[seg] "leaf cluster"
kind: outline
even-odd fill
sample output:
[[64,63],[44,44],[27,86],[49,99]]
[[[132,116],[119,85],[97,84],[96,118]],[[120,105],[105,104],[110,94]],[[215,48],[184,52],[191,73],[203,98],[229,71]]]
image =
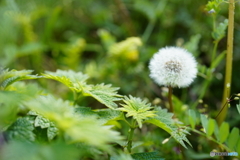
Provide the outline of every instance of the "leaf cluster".
[[[124,123],[131,128],[142,128],[143,124],[148,123],[152,124],[166,131],[182,145],[186,147],[183,141],[189,142],[186,138],[187,132],[182,125],[180,130],[180,122],[176,121],[172,119],[173,114],[167,112],[159,107],[154,107],[145,100],[131,96],[122,98],[123,96],[117,93],[118,88],[103,84],[99,84],[95,85],[87,83],[88,76],[80,72],[58,70],[54,72],[47,71],[40,76],[31,75],[32,71],[25,70],[19,71],[4,69],[1,72],[1,89],[0,94],[1,120],[1,132],[4,132],[5,138],[10,142],[6,142],[3,146],[3,159],[13,159],[20,154],[21,149],[17,149],[20,147],[32,148],[33,154],[23,156],[25,158],[33,157],[37,159],[37,155],[41,154],[48,160],[50,155],[45,155],[44,146],[54,153],[50,153],[52,157],[57,157],[56,153],[66,149],[65,155],[71,153],[70,149],[76,145],[72,159],[76,157],[83,157],[89,155],[98,157],[100,153],[109,152],[114,157],[114,148],[111,144],[120,145],[123,150],[124,146],[125,136],[121,132]],[[74,101],[64,100],[60,98],[56,98],[53,94],[45,92],[34,83],[30,83],[18,82],[21,80],[40,79],[51,79],[59,82],[65,85],[74,93],[75,97]],[[82,97],[87,97],[90,96],[106,106],[108,108],[93,109],[88,106],[78,106],[82,102],[77,100]],[[158,156],[153,153],[142,153],[129,155],[125,153],[120,153],[116,158],[122,157],[135,158],[139,156],[147,157]],[[123,101],[120,108],[116,101]],[[84,150],[78,152],[80,146],[84,146]],[[15,152],[13,155],[9,154],[11,149]],[[55,147],[58,143],[61,147]],[[90,148],[95,148],[90,152]],[[135,121],[137,123],[130,123]],[[46,147],[44,144],[48,144]]]

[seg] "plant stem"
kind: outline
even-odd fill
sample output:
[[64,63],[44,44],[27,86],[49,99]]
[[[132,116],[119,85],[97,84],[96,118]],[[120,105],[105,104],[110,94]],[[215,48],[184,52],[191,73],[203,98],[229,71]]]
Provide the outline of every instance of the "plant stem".
[[[232,70],[233,49],[234,25],[234,14],[235,4],[234,0],[229,0],[229,7],[228,24],[228,29],[227,46],[226,64],[225,76],[224,89],[222,101],[222,107],[225,107],[224,106],[224,102],[225,103],[227,98],[229,97],[230,93],[231,86]],[[228,107],[226,107],[222,109],[222,113],[219,117],[218,122],[219,125],[223,122],[226,116]]]
[[170,108],[170,112],[174,113],[172,112],[174,112],[172,100],[172,87],[171,86],[167,87],[169,88],[168,99]]
[[[219,40],[215,40],[217,41],[214,41],[214,45],[213,52],[211,60],[213,62],[216,56],[217,47],[218,47]],[[213,69],[212,66],[211,69]]]
[[132,120],[132,124],[129,129],[128,133],[128,137],[127,142],[128,140],[127,145],[127,149],[129,153],[131,153],[132,145],[134,131],[136,127],[136,125],[135,127],[136,122],[133,118]]
[[79,93],[75,91],[73,91],[74,97],[74,105],[78,104],[77,103],[78,97],[79,97]]

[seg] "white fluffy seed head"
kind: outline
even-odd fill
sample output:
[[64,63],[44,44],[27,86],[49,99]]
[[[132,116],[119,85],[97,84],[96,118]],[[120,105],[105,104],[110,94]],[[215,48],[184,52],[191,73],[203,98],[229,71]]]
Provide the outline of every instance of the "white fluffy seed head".
[[161,86],[161,85],[174,87],[178,87],[180,88],[189,86],[193,81],[196,77],[197,73],[197,65],[196,61],[192,55],[191,53],[190,53],[186,50],[182,48],[176,47],[166,47],[161,49],[156,53],[154,55],[150,61],[149,67],[150,71],[150,76],[157,84]]

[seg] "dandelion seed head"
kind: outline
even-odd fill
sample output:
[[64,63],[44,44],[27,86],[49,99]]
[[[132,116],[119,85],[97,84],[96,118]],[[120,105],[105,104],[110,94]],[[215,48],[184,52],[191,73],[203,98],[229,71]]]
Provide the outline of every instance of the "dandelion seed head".
[[196,76],[197,72],[197,64],[193,56],[189,52],[182,48],[176,47],[166,47],[161,49],[156,53],[155,53],[149,64],[150,73],[150,77],[159,85],[169,86],[174,87],[178,87],[180,88],[189,86],[193,81]]

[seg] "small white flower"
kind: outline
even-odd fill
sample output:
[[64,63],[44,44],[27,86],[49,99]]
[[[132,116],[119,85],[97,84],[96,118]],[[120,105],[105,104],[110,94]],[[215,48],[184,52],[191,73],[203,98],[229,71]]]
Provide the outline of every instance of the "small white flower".
[[189,86],[193,81],[196,76],[197,72],[197,64],[194,58],[191,53],[190,53],[186,50],[182,48],[176,47],[166,47],[161,49],[156,53],[155,53],[153,57],[150,61],[149,67],[150,71],[150,77],[159,85],[169,86],[174,87],[178,87],[180,88]]

